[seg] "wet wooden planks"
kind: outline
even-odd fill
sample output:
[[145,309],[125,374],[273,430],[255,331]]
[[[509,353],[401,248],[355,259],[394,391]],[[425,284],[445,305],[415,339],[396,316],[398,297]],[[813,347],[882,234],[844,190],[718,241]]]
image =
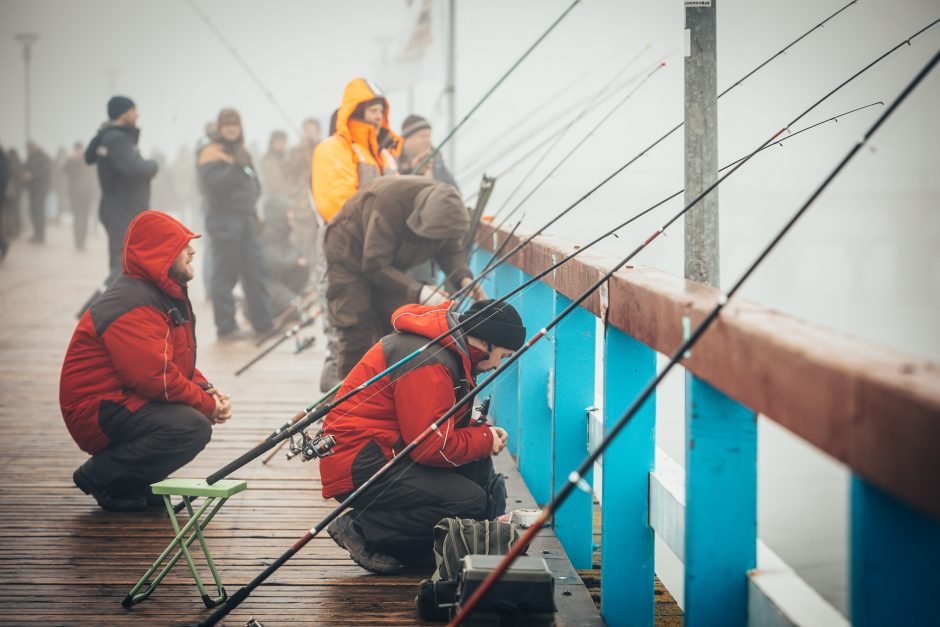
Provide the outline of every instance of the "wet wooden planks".
[[[193,624],[208,614],[186,569],[178,565],[149,600],[130,609],[121,608],[120,601],[173,536],[164,511],[154,509],[142,514],[104,513],[72,484],[71,473],[86,457],[69,438],[58,409],[58,380],[62,359],[75,324],[74,314],[106,273],[105,242],[100,231],[85,254],[72,253],[67,227],[50,226],[45,248],[18,242],[0,268],[0,295],[5,309],[0,331],[0,621],[4,624]],[[313,540],[228,617],[225,624],[242,625],[252,616],[266,625],[290,624],[399,625],[420,624],[413,606],[418,581],[429,573],[417,571],[381,578],[361,570],[325,535]],[[233,395],[235,418],[216,429],[209,447],[177,476],[203,477],[250,447],[301,408],[318,398],[318,366],[323,356],[319,346],[295,357],[287,344],[237,379],[232,373],[257,350],[249,343],[216,344],[211,316],[198,276],[192,291],[198,319],[199,366],[212,382]],[[279,454],[267,467],[256,461],[234,475],[249,482],[249,490],[234,496],[207,529],[207,539],[230,594],[251,579],[334,507],[321,498],[317,464],[288,461]],[[558,585],[559,625],[601,624],[589,595],[549,529],[534,544],[530,553],[545,556],[555,572]],[[532,506],[532,500],[507,457],[499,459],[502,471],[511,475],[510,495],[514,506]]]

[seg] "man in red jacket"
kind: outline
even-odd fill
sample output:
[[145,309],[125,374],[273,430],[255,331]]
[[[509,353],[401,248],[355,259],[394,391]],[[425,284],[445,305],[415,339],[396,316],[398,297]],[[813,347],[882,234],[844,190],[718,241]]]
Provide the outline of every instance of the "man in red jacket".
[[[501,476],[494,473],[491,457],[505,448],[507,431],[471,420],[469,403],[410,453],[411,460],[400,464],[366,491],[351,510],[331,523],[327,532],[363,568],[381,574],[393,574],[410,562],[420,562],[430,555],[433,525],[445,517],[491,519],[505,512],[505,491]],[[324,497],[342,501],[474,387],[474,375],[497,367],[502,359],[525,344],[526,331],[518,312],[509,304],[499,303],[444,341],[420,354],[333,410],[325,419],[324,432],[337,438],[333,454],[320,460]],[[450,309],[450,301],[441,306],[404,305],[395,311],[391,319],[396,332],[381,338],[349,373],[337,395],[347,393],[494,301],[477,301],[462,315]]]
[[73,482],[87,494],[91,494],[102,508],[113,511],[141,511],[156,500],[148,488],[194,458],[211,439],[211,424],[223,423],[232,415],[229,397],[211,386],[196,367],[195,320],[185,285],[193,278],[191,239],[199,237],[169,215],[155,211],[144,211],[131,222],[124,241],[123,272],[83,315],[73,335],[65,357],[60,382],[60,405],[65,423],[79,447],[93,456],[74,471]]

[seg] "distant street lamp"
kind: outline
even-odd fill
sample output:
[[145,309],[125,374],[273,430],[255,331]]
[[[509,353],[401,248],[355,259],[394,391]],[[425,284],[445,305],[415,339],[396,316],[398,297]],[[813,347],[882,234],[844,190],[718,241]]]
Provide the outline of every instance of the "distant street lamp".
[[23,48],[24,68],[25,68],[24,79],[25,126],[25,137],[27,142],[31,140],[31,120],[30,115],[31,111],[30,96],[30,74],[31,46],[38,40],[39,35],[35,33],[16,33],[15,38]]

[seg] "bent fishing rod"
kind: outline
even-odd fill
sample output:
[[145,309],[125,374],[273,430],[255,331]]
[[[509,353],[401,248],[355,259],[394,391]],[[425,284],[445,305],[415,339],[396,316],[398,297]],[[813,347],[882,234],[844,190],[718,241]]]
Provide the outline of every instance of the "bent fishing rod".
[[[852,0],[779,50],[738,79],[716,96],[718,99],[731,92],[760,70],[785,53],[798,43],[852,6],[859,0]],[[521,242],[508,253],[498,260],[489,268],[488,273],[503,263],[539,235],[582,202],[586,198],[582,197],[564,211]],[[684,121],[676,125],[600,183],[598,188],[604,185],[660,143],[684,126]],[[477,283],[482,280],[484,273],[481,272],[467,287],[460,290],[453,295],[456,298],[475,288]]]
[[874,123],[865,134],[849,151],[803,204],[777,233],[727,293],[720,293],[715,305],[690,335],[674,352],[668,362],[644,388],[598,445],[567,478],[563,487],[540,512],[534,523],[526,531],[464,604],[449,625],[453,627],[459,625],[470,616],[473,609],[529,544],[576,487],[591,488],[582,484],[583,479],[610,444],[628,424],[666,376],[688,353],[717,319],[728,302],[833,181],[886,121],[940,61],[940,52],[936,52],[932,58]]
[[[208,477],[207,483],[212,484],[230,474],[277,445],[282,440],[305,428],[331,411],[336,407],[436,344],[490,311],[497,302],[503,302],[508,297],[503,297],[441,334],[413,352],[340,397],[305,413],[304,417],[296,422],[286,423],[262,444],[255,447]],[[909,44],[915,38],[936,24],[939,19],[921,29],[886,52],[826,94],[778,132],[765,144],[755,150],[755,154],[768,145],[774,143],[780,135],[841,89],[901,47]],[[554,223],[574,207],[582,202],[636,159],[644,153],[639,154],[616,171],[547,223],[540,231]],[[534,234],[525,238],[491,267],[490,271],[511,256],[534,238]],[[743,165],[752,155],[737,163],[730,172],[717,180],[715,186]],[[469,291],[483,277],[482,272],[463,289],[463,293]],[[668,134],[653,143],[651,147],[663,140]],[[730,91],[734,85],[723,92]]]
[[536,40],[476,103],[453,128],[451,128],[443,140],[415,167],[414,171],[420,172],[427,164],[439,154],[441,149],[454,137],[456,133],[499,87],[523,62],[541,43],[572,11],[582,0],[574,0],[571,4]]
[[[642,71],[630,76],[620,84],[616,85],[621,75],[629,69],[642,55],[642,53],[632,59],[609,81],[600,88],[595,94],[576,102],[544,120],[539,121],[507,138],[499,149],[491,148],[471,165],[467,165],[463,168],[467,173],[460,179],[465,182],[476,177],[483,170],[538,138],[543,132],[548,132],[547,136],[541,139],[537,145],[502,171],[496,178],[504,176],[529,157],[552,142],[557,142],[559,134],[563,135],[576,123],[604,103],[599,97],[603,95],[613,98],[628,88],[645,75]],[[573,117],[568,117],[568,113],[577,110]],[[560,121],[559,128],[552,128]]]
[[[465,159],[464,173],[458,179],[461,184],[465,184],[476,178],[480,172],[472,174],[467,173],[477,170],[482,163],[494,161],[490,154],[495,148],[494,143],[499,142],[505,145],[500,147],[502,157],[506,155],[520,143],[530,140],[542,130],[581,106],[592,97],[587,96],[550,115],[547,119],[533,122],[532,111],[543,111],[551,104],[557,102],[560,96],[574,92],[575,85],[600,68],[600,66],[619,54],[619,50],[590,64],[591,69],[586,72],[581,72],[573,79],[514,120],[482,145],[486,146]],[[652,45],[647,44],[628,62],[627,67],[633,65]],[[631,77],[613,90],[617,92],[629,85],[637,77]],[[531,124],[532,128],[526,128],[523,124]]]
[[[347,497],[323,519],[309,530],[279,557],[214,611],[202,625],[214,625],[242,602],[255,589],[333,521],[345,512],[355,501],[393,468],[407,458],[414,449],[438,430],[457,413],[471,405],[474,397],[520,359],[530,349],[632,259],[654,241],[686,213],[763,149],[772,144],[790,127],[876,63],[876,61],[854,75],[829,92],[773,135],[707,187],[625,257],[609,270],[533,336],[517,351],[511,354],[491,375],[475,385],[472,389],[381,467],[367,480]],[[333,407],[343,402],[375,381],[375,376],[344,395],[341,400],[330,403]],[[250,453],[232,463],[242,465],[258,455]],[[490,309],[492,305],[464,320],[464,325]],[[412,356],[420,354],[429,344],[414,352]],[[455,329],[443,335],[448,335],[461,325],[455,325]],[[322,412],[325,406],[313,413]],[[310,415],[300,422],[308,421]]]
[[[541,187],[547,181],[588,141],[601,126],[605,123],[625,104],[660,70],[666,67],[666,62],[662,61],[654,66],[639,83],[622,98],[587,132],[504,218],[497,226],[497,230],[529,200]],[[580,117],[573,120],[544,152],[494,214],[493,220],[501,214],[515,195],[563,137],[565,133]]]

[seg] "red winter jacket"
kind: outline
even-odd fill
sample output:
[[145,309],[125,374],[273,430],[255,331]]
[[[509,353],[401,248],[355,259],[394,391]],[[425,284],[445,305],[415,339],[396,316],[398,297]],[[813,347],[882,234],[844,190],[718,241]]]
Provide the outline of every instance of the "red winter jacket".
[[[374,441],[387,461],[439,418],[473,387],[471,364],[465,337],[459,332],[443,341],[444,346],[433,346],[335,408],[325,419],[324,432],[337,438],[333,455],[319,460],[324,499],[347,494],[355,488],[352,475],[357,455],[369,456],[364,447]],[[371,348],[346,378],[337,394],[337,398],[386,369],[456,324],[456,314],[447,309],[450,303],[434,307],[411,304],[400,307],[392,315],[392,323],[397,332],[383,338]],[[490,455],[492,448],[492,434],[487,426],[464,426],[469,420],[465,409],[451,417],[409,455],[419,464],[441,467],[454,467]]]
[[90,454],[98,453],[110,444],[109,432],[113,433],[118,424],[150,401],[163,401],[187,404],[209,417],[216,403],[205,390],[209,385],[196,367],[195,319],[185,289],[167,275],[171,265],[190,240],[199,236],[168,215],[155,211],[144,211],[128,227],[124,243],[123,272],[81,318],[69,344],[60,378],[60,407],[67,427],[80,448]]

